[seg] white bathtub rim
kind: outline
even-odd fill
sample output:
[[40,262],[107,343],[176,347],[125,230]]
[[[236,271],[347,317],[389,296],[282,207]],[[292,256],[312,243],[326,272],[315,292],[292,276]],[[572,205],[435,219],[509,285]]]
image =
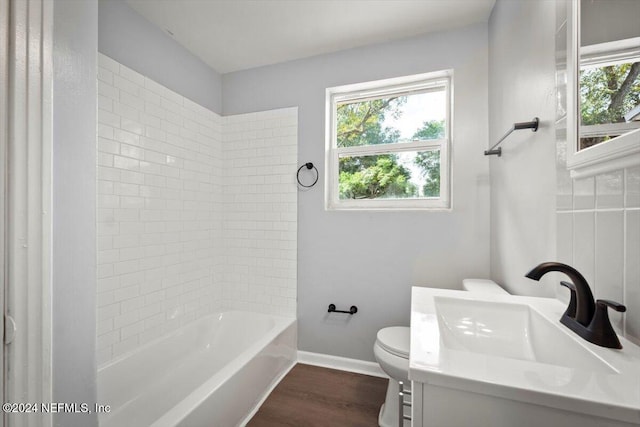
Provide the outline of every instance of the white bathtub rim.
[[[178,425],[183,419],[200,405],[204,403],[209,396],[214,393],[236,374],[239,370],[247,364],[254,358],[270,343],[284,332],[290,327],[295,326],[296,319],[279,316],[265,315],[276,319],[276,324],[272,332],[262,337],[230,362],[219,372],[208,379],[202,384],[194,389],[191,393],[153,422],[149,427],[168,427]],[[293,359],[293,364],[295,364],[295,355]]]
[[274,390],[280,383],[289,372],[295,367],[298,362],[294,359],[287,368],[280,374],[269,388],[265,392],[263,396],[257,403],[254,407],[240,423],[239,426],[241,427],[245,427],[246,425],[253,417],[259,410]]
[[227,313],[249,313],[267,316],[276,320],[276,328],[280,321],[294,321],[297,319],[293,316],[274,315],[266,313],[240,310],[227,309],[222,309],[193,320],[181,325],[175,329],[166,333],[143,344],[130,351],[124,353],[111,360],[104,364],[98,366],[97,371],[98,373],[122,361],[159,343],[170,338],[184,333],[184,329],[194,325],[196,323]]

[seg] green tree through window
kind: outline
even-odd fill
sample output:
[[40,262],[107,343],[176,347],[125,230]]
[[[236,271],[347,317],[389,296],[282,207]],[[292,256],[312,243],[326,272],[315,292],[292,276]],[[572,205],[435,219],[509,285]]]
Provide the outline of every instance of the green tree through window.
[[[414,162],[421,168],[421,172],[426,181],[422,189],[422,194],[426,197],[438,197],[440,194],[440,151],[419,152]],[[440,121],[426,121],[423,126],[413,136],[414,139],[440,139],[445,137],[444,120]]]
[[[411,171],[400,163],[397,154],[386,154],[362,156],[347,156],[339,158],[339,191],[341,199],[400,198],[423,196],[430,197],[438,197],[440,192],[440,151],[425,151],[418,153],[414,161],[426,181],[421,190],[411,182]],[[396,129],[382,126],[386,116],[398,118],[402,115],[401,107],[408,101],[406,96],[379,99],[339,105],[337,109],[337,147],[344,147],[398,143],[400,132]],[[442,139],[445,133],[444,120],[440,121],[426,121],[413,135],[413,140]]]

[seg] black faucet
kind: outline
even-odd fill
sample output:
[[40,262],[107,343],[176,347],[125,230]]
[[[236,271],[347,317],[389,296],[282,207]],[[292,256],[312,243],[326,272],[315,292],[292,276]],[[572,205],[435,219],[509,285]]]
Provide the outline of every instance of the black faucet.
[[557,262],[547,262],[538,265],[525,275],[526,277],[537,281],[548,272],[555,271],[564,273],[571,279],[572,283],[562,281],[561,285],[569,288],[571,294],[569,306],[559,321],[577,334],[588,341],[600,346],[620,349],[622,346],[609,320],[607,309],[611,308],[619,312],[626,312],[626,306],[609,300],[598,300],[594,303],[594,298],[586,279],[573,267]]
[[576,308],[575,314],[571,317],[576,321],[584,326],[588,326],[592,319],[595,309],[594,297],[586,280],[577,270],[570,266],[561,263],[553,262],[547,262],[538,265],[526,274],[526,277],[538,281],[547,273],[553,271],[561,272],[567,275],[571,280],[574,287],[567,286],[568,282],[560,282],[565,286],[569,287],[572,292],[572,300],[576,296],[575,306]]

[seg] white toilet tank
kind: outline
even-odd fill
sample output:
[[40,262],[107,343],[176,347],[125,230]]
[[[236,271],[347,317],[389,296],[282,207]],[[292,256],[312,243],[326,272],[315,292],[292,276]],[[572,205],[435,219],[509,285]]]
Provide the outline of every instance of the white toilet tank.
[[508,295],[508,292],[495,282],[491,280],[485,279],[464,279],[462,285],[464,290],[472,292],[490,294],[499,294]]

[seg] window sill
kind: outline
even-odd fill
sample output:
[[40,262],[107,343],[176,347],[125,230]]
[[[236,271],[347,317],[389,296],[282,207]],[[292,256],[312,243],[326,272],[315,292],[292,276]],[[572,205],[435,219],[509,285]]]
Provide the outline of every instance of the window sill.
[[633,166],[640,165],[640,128],[624,135],[620,136],[609,141],[580,151],[567,160],[567,167],[573,179],[583,178],[622,169]]
[[363,201],[345,201],[329,203],[325,207],[327,211],[415,211],[433,211],[444,212],[453,210],[446,200],[416,200],[412,201],[408,200],[365,200]]

